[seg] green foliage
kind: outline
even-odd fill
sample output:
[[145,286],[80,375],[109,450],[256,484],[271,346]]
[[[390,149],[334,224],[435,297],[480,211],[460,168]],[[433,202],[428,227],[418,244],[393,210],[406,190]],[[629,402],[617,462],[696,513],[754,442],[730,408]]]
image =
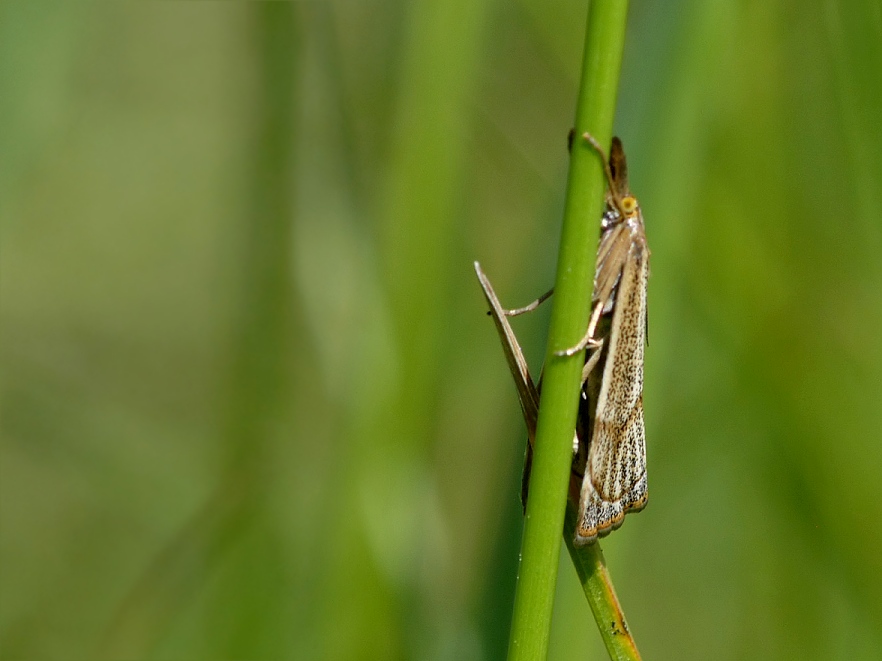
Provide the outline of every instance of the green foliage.
[[[553,280],[585,16],[584,3],[429,2],[412,3],[4,3],[0,8],[0,425],[0,659],[157,658],[481,659],[505,655],[521,525],[518,489],[524,435],[513,389],[470,264],[479,258],[506,304],[520,306]],[[631,4],[615,132],[624,139],[653,254],[645,394],[651,505],[604,542],[604,555],[645,659],[876,659],[882,656],[882,502],[875,488],[882,470],[882,258],[882,79],[882,31],[876,3],[843,0],[812,11],[794,0],[748,3],[653,0]],[[559,575],[549,659],[606,658],[569,560]],[[537,370],[548,312],[515,321]]]

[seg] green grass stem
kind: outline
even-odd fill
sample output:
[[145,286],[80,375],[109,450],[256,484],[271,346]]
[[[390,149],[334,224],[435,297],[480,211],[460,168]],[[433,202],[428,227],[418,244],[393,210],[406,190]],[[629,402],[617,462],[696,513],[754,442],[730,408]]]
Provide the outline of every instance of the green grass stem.
[[[579,382],[584,353],[563,359],[554,353],[575,345],[583,335],[589,313],[598,222],[602,211],[605,186],[601,162],[596,153],[582,140],[576,139],[573,145],[569,170],[554,300],[552,311],[529,496],[526,513],[508,656],[509,661],[543,659],[547,653],[570,466],[572,437],[577,411]],[[624,41],[628,2],[624,0],[593,0],[589,7],[582,72],[575,121],[576,136],[588,130],[603,144],[610,144]],[[584,556],[588,566],[598,568],[599,550]],[[600,572],[587,570],[586,576],[596,578]]]
[[639,661],[641,658],[619,602],[606,566],[602,550],[598,542],[586,547],[575,547],[574,540],[578,509],[569,501],[567,505],[563,536],[587,600],[592,611],[602,639],[611,659],[615,661]]

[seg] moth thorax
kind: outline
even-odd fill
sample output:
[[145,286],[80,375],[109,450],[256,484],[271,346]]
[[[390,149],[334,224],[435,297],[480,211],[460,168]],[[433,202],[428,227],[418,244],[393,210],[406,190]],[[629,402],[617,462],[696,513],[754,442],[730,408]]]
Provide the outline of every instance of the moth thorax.
[[617,209],[613,208],[608,208],[604,213],[601,222],[601,229],[605,231],[606,230],[611,227],[615,224],[620,220],[620,215]]

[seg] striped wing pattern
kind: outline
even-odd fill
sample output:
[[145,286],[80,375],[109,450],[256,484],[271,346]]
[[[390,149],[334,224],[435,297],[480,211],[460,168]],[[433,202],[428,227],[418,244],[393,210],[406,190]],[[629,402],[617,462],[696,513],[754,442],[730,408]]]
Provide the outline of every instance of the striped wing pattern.
[[595,284],[595,300],[604,302],[604,310],[612,312],[611,328],[605,351],[606,355],[580,497],[580,514],[576,534],[576,543],[587,544],[621,526],[625,513],[642,509],[647,500],[645,441],[642,397],[644,348],[646,340],[646,286],[649,270],[649,255],[641,216],[622,222],[604,234],[599,250]]

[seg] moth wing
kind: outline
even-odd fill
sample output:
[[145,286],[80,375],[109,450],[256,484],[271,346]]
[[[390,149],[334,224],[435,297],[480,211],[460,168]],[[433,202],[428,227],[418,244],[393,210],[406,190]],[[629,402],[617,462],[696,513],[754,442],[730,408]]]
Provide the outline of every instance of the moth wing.
[[630,232],[626,224],[620,222],[604,232],[601,237],[598,249],[592,298],[592,305],[603,302],[604,312],[608,312],[617,286],[630,251],[631,243]]
[[584,545],[620,526],[626,513],[643,509],[647,499],[645,437],[642,400],[644,347],[646,336],[646,284],[648,276],[648,251],[642,234],[631,239],[615,297],[607,356],[599,395],[587,462],[580,496],[579,521],[576,532],[576,543]]
[[500,338],[509,368],[515,383],[531,446],[534,440],[538,415],[539,399],[538,389],[531,376],[525,357],[515,334],[489,280],[477,261],[474,265],[478,279],[490,308],[490,312]]
[[478,279],[490,308],[490,314],[494,321],[512,377],[515,383],[519,401],[527,430],[529,442],[525,451],[524,466],[522,476],[521,496],[522,504],[526,505],[532,462],[532,450],[535,440],[539,403],[539,391],[532,378],[521,347],[489,279],[483,271],[479,263],[475,262],[474,266]]

